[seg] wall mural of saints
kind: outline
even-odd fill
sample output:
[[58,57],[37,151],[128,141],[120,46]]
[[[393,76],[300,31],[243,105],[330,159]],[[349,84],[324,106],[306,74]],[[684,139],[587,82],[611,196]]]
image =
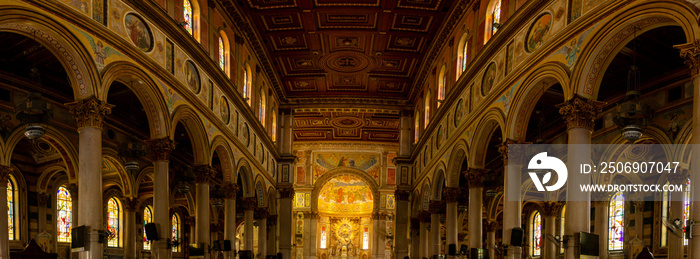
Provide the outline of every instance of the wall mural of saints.
[[339,167],[349,167],[361,170],[367,173],[375,179],[378,179],[381,166],[379,162],[383,156],[379,153],[352,153],[318,152],[312,155],[314,158],[314,164],[313,175],[314,181],[324,174],[326,172]]
[[527,45],[527,51],[531,52],[537,49],[542,43],[548,39],[551,25],[552,21],[552,17],[548,12],[538,18],[532,26],[528,34]]
[[319,193],[318,200],[318,211],[321,212],[335,214],[368,214],[372,212],[374,203],[371,190],[367,184],[356,176],[350,175],[342,175],[334,178],[325,183]]
[[140,49],[145,52],[151,51],[153,44],[153,38],[150,30],[143,20],[135,14],[130,14],[125,15],[125,27],[127,31],[128,36],[133,43]]
[[200,91],[201,86],[201,82],[199,74],[197,69],[193,62],[188,60],[186,63],[184,73],[185,71],[185,76],[186,82],[188,86],[193,92],[193,93],[198,94]]

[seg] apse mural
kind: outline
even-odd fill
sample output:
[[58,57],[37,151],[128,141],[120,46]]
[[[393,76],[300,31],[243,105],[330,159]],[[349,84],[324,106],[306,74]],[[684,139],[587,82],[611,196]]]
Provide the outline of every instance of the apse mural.
[[324,174],[326,172],[339,167],[352,167],[363,171],[367,173],[375,179],[378,179],[379,175],[381,154],[377,153],[335,153],[337,152],[329,153],[324,153],[321,152],[313,154],[315,164],[313,173],[314,181]]
[[324,213],[329,213],[336,214],[340,213],[347,214],[367,214],[372,212],[373,206],[373,198],[371,190],[367,184],[356,176],[346,175],[341,175],[330,180],[323,186],[319,194],[318,201],[318,211]]

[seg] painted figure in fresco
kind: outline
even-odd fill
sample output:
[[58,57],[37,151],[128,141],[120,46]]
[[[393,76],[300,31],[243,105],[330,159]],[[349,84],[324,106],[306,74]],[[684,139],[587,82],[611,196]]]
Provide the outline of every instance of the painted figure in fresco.
[[[140,21],[134,16],[127,16],[126,22],[126,26],[129,30],[129,36],[132,42],[136,45],[143,50],[145,48],[142,44],[143,42],[142,38],[146,38],[144,27],[142,26]],[[147,45],[146,48],[147,50]]]
[[[186,66],[187,66],[185,70],[187,83],[189,87],[190,87],[192,91],[196,91],[198,87],[197,88],[198,82],[197,83],[198,79],[196,73],[195,75],[194,69],[191,64],[187,63]],[[223,103],[223,98],[222,101]]]
[[545,39],[545,35],[546,36],[550,29],[550,25],[551,17],[549,16],[543,16],[537,23],[537,27],[532,29],[531,33],[530,38],[528,42],[528,50],[532,51],[538,48]]
[[104,66],[104,61],[106,57],[106,52],[101,41],[98,41],[95,47],[94,48],[95,60],[97,64]]

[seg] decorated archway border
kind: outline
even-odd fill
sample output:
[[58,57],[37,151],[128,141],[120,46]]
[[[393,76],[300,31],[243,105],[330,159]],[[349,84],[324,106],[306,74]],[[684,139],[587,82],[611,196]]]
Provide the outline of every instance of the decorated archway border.
[[312,191],[311,198],[311,211],[318,211],[318,197],[323,186],[330,180],[336,177],[344,175],[349,175],[354,176],[358,178],[364,182],[370,189],[372,193],[373,197],[373,213],[379,211],[380,205],[380,194],[378,190],[378,187],[372,178],[363,171],[358,169],[350,168],[336,168],[325,173],[317,180]]

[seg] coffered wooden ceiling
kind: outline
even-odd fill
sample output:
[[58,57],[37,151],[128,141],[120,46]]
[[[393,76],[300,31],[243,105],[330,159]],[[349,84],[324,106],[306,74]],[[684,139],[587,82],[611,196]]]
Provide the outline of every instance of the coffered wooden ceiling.
[[406,103],[411,88],[419,72],[420,64],[425,61],[429,49],[456,0],[312,0],[242,0],[235,3],[260,40],[272,68],[280,80],[278,84],[286,103],[299,104],[310,102],[346,103],[350,100],[381,104],[383,100],[393,100],[397,103]]
[[294,141],[328,141],[332,140],[345,141],[398,142],[399,134],[399,110],[391,110],[355,109],[322,109],[311,108],[309,109],[295,109],[293,126],[294,130]]

